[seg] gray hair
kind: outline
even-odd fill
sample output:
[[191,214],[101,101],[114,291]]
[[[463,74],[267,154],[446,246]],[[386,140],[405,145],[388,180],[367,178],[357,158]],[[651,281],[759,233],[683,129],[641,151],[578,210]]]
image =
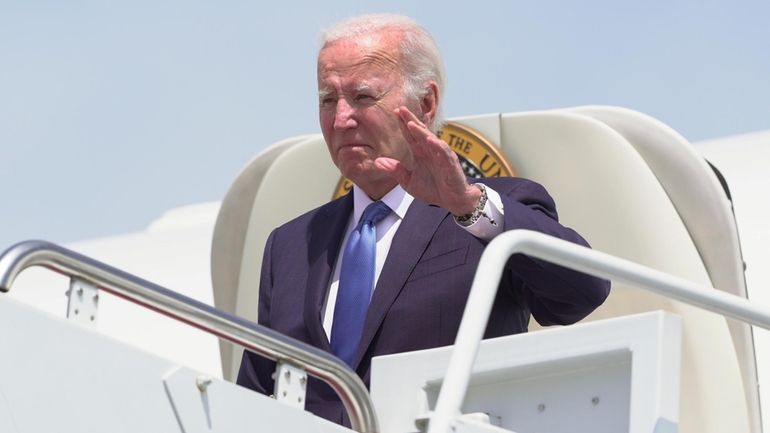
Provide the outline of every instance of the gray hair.
[[404,85],[404,92],[408,98],[418,100],[427,94],[428,90],[424,85],[429,81],[435,81],[438,88],[438,103],[436,115],[428,127],[435,132],[441,125],[443,121],[441,117],[441,105],[446,85],[446,76],[444,64],[437,44],[428,31],[411,18],[404,16],[392,14],[368,14],[345,19],[320,32],[321,47],[337,40],[352,38],[388,29],[401,31],[404,35],[400,43],[401,66],[403,67]]

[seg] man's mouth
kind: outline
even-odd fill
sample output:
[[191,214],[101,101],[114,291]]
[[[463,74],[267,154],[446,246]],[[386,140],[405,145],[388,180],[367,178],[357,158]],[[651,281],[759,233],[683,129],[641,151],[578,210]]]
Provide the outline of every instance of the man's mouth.
[[339,150],[346,149],[353,149],[357,148],[372,147],[368,145],[361,143],[345,143],[339,146]]

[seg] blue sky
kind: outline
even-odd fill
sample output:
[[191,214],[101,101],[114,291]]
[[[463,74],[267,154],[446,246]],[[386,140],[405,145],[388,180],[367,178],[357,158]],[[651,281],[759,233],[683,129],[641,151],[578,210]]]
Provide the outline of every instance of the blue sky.
[[0,0],[0,146],[3,164],[0,181],[4,204],[0,217],[0,249],[22,239],[39,238],[65,242],[139,230],[170,207],[221,199],[240,168],[266,145],[289,136],[316,131],[315,58],[318,31],[338,19],[363,12],[395,12],[413,16],[433,33],[444,53],[450,80],[444,109],[447,116],[553,108],[589,104],[619,105],[642,111],[665,122],[693,141],[770,128],[770,1],[656,1],[643,2],[603,1],[506,1],[446,2],[283,1],[279,7],[251,1],[18,1]]

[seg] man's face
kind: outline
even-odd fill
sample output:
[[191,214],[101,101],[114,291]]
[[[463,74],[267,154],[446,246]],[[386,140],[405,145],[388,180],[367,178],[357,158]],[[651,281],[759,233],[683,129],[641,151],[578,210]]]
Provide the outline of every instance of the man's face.
[[401,131],[398,116],[393,112],[395,108],[405,105],[411,109],[420,108],[408,103],[403,92],[403,79],[400,71],[397,45],[399,35],[392,32],[382,32],[354,40],[344,39],[327,44],[319,54],[318,65],[319,115],[322,132],[332,159],[342,174],[366,190],[366,185],[386,185],[395,186],[395,181],[374,166],[374,160],[380,156],[389,156],[411,165],[411,154]]

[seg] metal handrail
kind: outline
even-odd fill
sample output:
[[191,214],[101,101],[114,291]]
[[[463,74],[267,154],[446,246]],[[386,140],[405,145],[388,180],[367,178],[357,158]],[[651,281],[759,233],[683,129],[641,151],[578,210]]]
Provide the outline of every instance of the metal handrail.
[[328,353],[267,328],[225,312],[58,245],[43,241],[25,241],[11,247],[0,256],[0,292],[8,292],[19,273],[30,266],[44,266],[68,276],[89,281],[105,291],[215,335],[273,360],[290,364],[303,369],[309,374],[318,378],[333,388],[341,399],[348,413],[353,430],[365,433],[374,433],[380,431],[369,394],[361,379],[345,364]]
[[505,265],[512,254],[520,253],[584,273],[628,284],[763,328],[770,329],[770,309],[756,305],[743,298],[664,273],[660,271],[537,232],[526,230],[512,230],[498,236],[485,248],[475,275],[456,339],[448,367],[437,401],[434,412],[430,418],[428,433],[449,433],[453,421],[460,412],[479,345],[484,333]]

